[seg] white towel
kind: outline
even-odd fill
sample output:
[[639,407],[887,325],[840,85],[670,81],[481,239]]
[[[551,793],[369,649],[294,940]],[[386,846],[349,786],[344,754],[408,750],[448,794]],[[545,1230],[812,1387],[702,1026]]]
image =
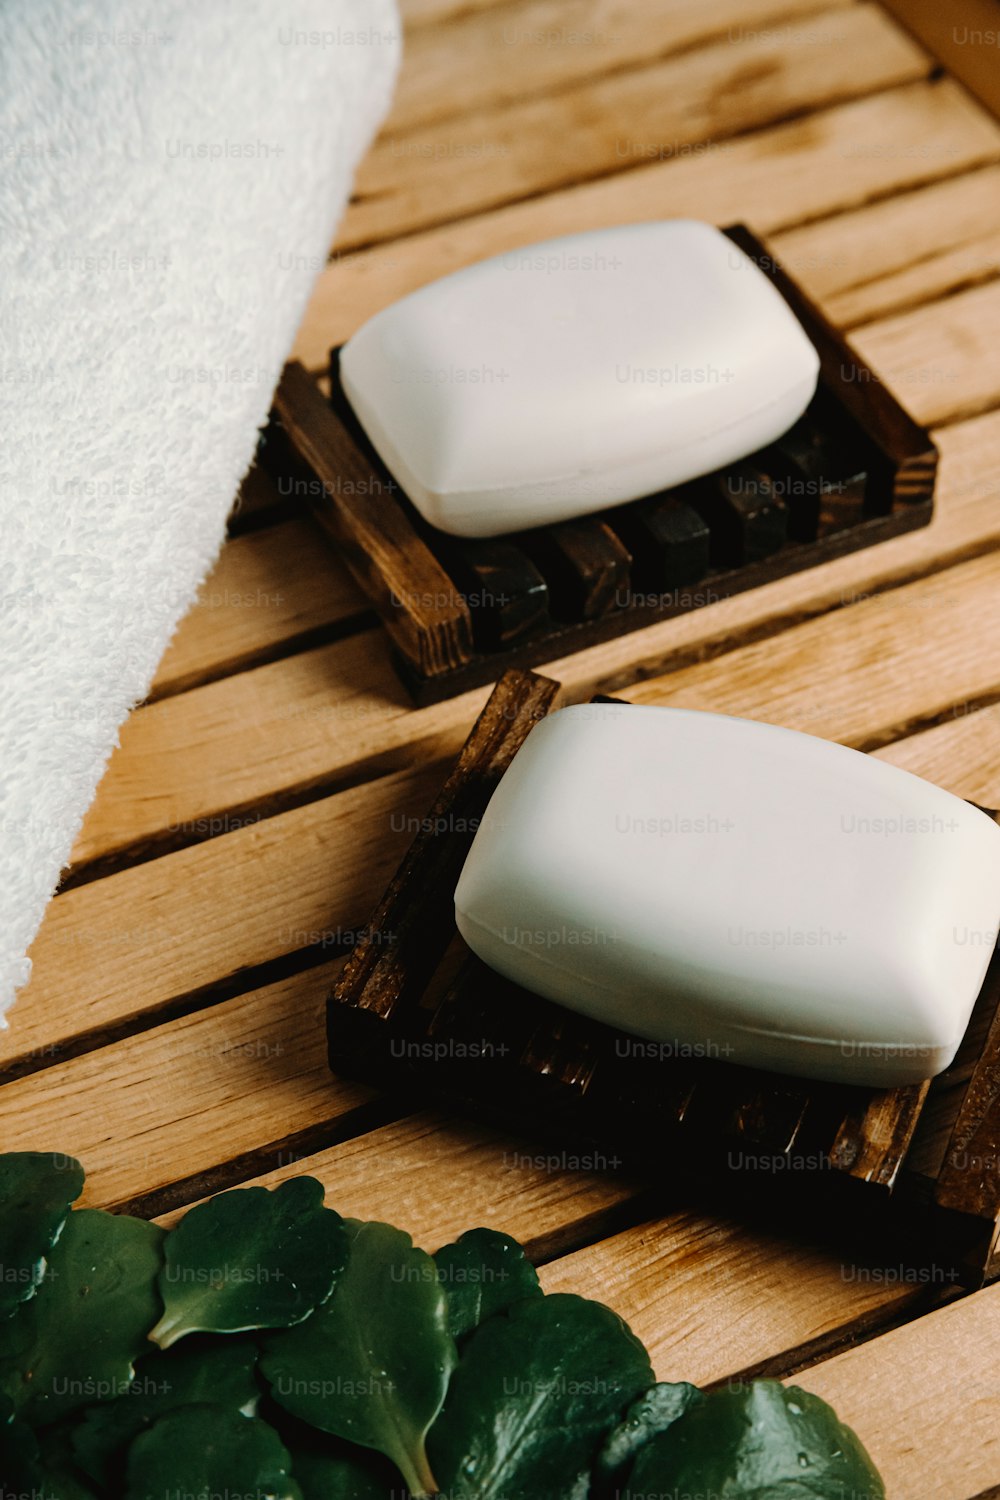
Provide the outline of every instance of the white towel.
[[323,265],[354,167],[388,103],[400,52],[395,0],[8,0],[0,10],[0,899],[0,1017],[30,969],[26,954],[129,708],[144,696],[169,637],[217,554],[230,508],[317,272]]

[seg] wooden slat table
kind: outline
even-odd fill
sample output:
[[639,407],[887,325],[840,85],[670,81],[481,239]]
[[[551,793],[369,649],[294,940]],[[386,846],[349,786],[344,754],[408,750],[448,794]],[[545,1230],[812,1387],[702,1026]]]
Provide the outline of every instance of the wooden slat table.
[[[314,1172],[344,1214],[394,1219],[430,1247],[479,1222],[524,1238],[549,1289],[572,1289],[610,1301],[649,1344],[661,1377],[713,1383],[751,1370],[790,1375],[830,1399],[868,1444],[896,1500],[1000,1494],[1000,1286],[963,1296],[933,1269],[880,1264],[878,1245],[842,1245],[836,1233],[730,1212],[721,1198],[627,1179],[606,1159],[564,1170],[523,1139],[405,1105],[326,1072],[322,999],[489,691],[414,711],[390,667],[383,634],[304,510],[256,473],[246,484],[230,542],[163,660],[148,702],[132,713],[33,950],[34,973],[0,1039],[2,1147],[74,1151],[89,1168],[86,1201],[167,1218],[218,1187]],[[763,718],[867,749],[991,807],[1000,799],[1000,126],[879,5],[835,0],[406,0],[408,52],[395,109],[363,167],[331,262],[320,277],[294,352],[311,369],[383,303],[465,262],[555,233],[667,214],[746,222],[763,237],[919,420],[934,427],[943,458],[936,518],[930,528],[543,667],[571,701],[600,692]]]

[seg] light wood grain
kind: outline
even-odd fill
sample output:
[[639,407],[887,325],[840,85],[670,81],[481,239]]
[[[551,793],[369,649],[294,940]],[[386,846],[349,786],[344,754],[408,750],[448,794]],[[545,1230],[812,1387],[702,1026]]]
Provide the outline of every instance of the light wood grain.
[[924,1297],[924,1286],[877,1275],[873,1280],[836,1250],[822,1247],[806,1233],[799,1242],[738,1222],[684,1212],[619,1233],[542,1268],[541,1279],[546,1292],[582,1291],[611,1305],[647,1345],[658,1379],[709,1384],[817,1339]]
[[[547,1152],[532,1142],[433,1113],[419,1113],[324,1151],[287,1162],[251,1180],[254,1185],[273,1186],[299,1173],[311,1174],[324,1184],[327,1201],[345,1216],[393,1221],[406,1228],[418,1244],[432,1251],[470,1227],[485,1225],[514,1236],[538,1253],[626,1202],[635,1192],[634,1184],[614,1167],[614,1158],[602,1153],[574,1155]],[[175,1223],[183,1209],[162,1216],[160,1222]]]
[[39,1149],[38,1142],[79,1157],[87,1167],[84,1204],[111,1207],[299,1132],[336,1121],[375,1096],[370,1089],[331,1076],[326,1063],[323,1006],[325,995],[340,965],[334,962],[191,1015],[4,1086],[0,1093],[0,1126],[6,1149]]
[[1000,349],[992,336],[1000,311],[1000,282],[994,282],[857,330],[850,340],[917,421],[931,425],[957,420],[995,407],[1000,399]]
[[930,1496],[937,1500],[971,1500],[1000,1477],[1000,1383],[991,1354],[1000,1338],[1000,1287],[995,1285],[797,1375],[794,1383],[830,1401],[842,1419],[858,1431],[884,1478],[891,1500]]
[[767,234],[957,175],[1000,157],[1000,128],[950,80],[920,83],[820,112],[726,143],[726,149],[659,161],[492,212],[353,255],[341,251],[319,277],[296,339],[294,355],[313,370],[325,367],[330,346],[346,339],[365,319],[399,296],[465,264],[560,234],[663,216],[693,216],[720,224],[743,220],[759,234]]
[[391,135],[434,121],[561,90],[577,81],[648,64],[655,59],[688,50],[707,41],[738,39],[743,32],[766,29],[775,31],[804,16],[811,18],[818,8],[815,0],[721,0],[709,7],[701,0],[660,0],[655,6],[639,7],[626,0],[589,0],[584,7],[574,0],[530,0],[520,4],[467,8],[441,25],[408,27],[406,62],[385,131]]
[[771,242],[775,254],[798,282],[805,286],[839,327],[846,328],[915,307],[932,299],[996,277],[1000,269],[1000,169],[990,166],[774,235]]
[[947,787],[958,795],[991,809],[1000,808],[1000,705],[974,712],[969,704],[954,703],[946,722],[875,752],[878,757]]
[[674,59],[568,86],[538,99],[467,112],[457,119],[381,136],[358,173],[353,201],[342,222],[337,243],[341,249],[367,245],[592,178],[641,166],[648,161],[684,155],[697,145],[720,149],[734,136],[802,113],[926,76],[929,60],[876,5],[859,4],[789,24],[779,30],[749,30]]
[[414,821],[422,817],[441,783],[441,770],[431,765],[261,821],[253,821],[213,840],[62,893],[50,906],[32,949],[33,974],[11,1013],[9,1029],[0,1033],[0,1064],[46,1061],[52,1048],[82,1034],[101,1033],[155,1012],[174,998],[238,980],[239,973],[309,946],[331,954],[351,942],[351,924],[363,921],[412,838]]
[[509,3],[509,0],[400,0],[399,8],[407,28],[412,31],[420,25],[438,23],[454,18],[459,18],[469,11],[477,11]]
[[1000,116],[1000,85],[996,64],[996,54],[1000,32],[994,0],[961,0],[960,6],[942,7],[933,0],[886,0],[886,7],[915,37],[979,98],[994,115]]
[[994,553],[913,584],[846,605],[831,616],[795,627],[770,640],[735,650],[720,658],[646,681],[629,694],[633,701],[695,708],[773,722],[867,749],[900,735],[905,727],[950,712],[954,703],[976,701],[1000,693],[1000,655],[982,651],[982,641],[1000,629],[1000,558]]
[[[413,710],[396,678],[379,634],[372,631],[140,709],[131,716],[76,845],[74,862],[91,860],[157,835],[188,843],[206,819],[242,808],[252,810],[276,795],[331,781],[355,768],[454,752],[487,693],[483,689],[429,709]],[[947,450],[941,485],[941,518],[933,527],[849,557],[816,572],[793,577],[577,654],[549,669],[576,697],[663,669],[667,662],[723,649],[749,630],[761,630],[856,599],[908,572],[992,542],[1000,533],[1000,517],[988,479],[977,477],[1000,452],[1000,421],[990,417]],[[904,638],[921,610],[934,609],[934,584],[926,604],[919,592],[879,606],[880,618]],[[982,655],[978,596],[949,615],[960,622],[956,649],[975,659]],[[851,615],[849,630],[866,628],[867,615]],[[894,633],[887,628],[880,637],[883,649]],[[959,686],[963,701],[977,689]],[[960,657],[952,672],[963,671]]]
[[[0,1039],[0,1061],[50,1062],[57,1048],[87,1030],[118,1029],[142,1016],[152,1017],[175,997],[239,978],[238,969],[266,963],[309,946],[328,952],[350,941],[354,928],[364,922],[440,787],[446,769],[430,766],[355,789],[66,893],[52,903],[33,951],[34,973]],[[957,716],[944,726],[884,748],[879,757],[931,778],[960,795],[1000,801],[1000,757],[996,753],[997,709]],[[51,1069],[0,1090],[0,1114],[13,1098],[26,1132],[34,1128],[33,1099],[45,1100]],[[59,1108],[71,1119],[86,1111],[74,1103],[76,1077],[84,1094],[89,1094],[92,1059],[84,1055],[60,1066]],[[105,1063],[109,1084],[119,1073],[126,1092],[132,1053],[123,1042],[95,1055],[121,1064]],[[212,1011],[227,1027],[239,1012],[222,1005]],[[323,982],[303,975],[303,993],[320,994]],[[298,1129],[297,1114],[281,1099],[289,1130]],[[256,1111],[262,1122],[270,1120],[265,1089]],[[271,1139],[272,1124],[261,1123],[258,1144]]]
[[211,819],[224,808],[236,822],[276,810],[274,798],[332,784],[365,765],[370,773],[412,763],[421,756],[454,748],[487,694],[487,689],[431,710],[414,711],[391,666],[381,630],[371,629],[330,646],[310,650],[136,710],[123,728],[121,749],[73,851],[76,863],[165,834],[172,842],[187,843],[228,827]]
[[[153,696],[183,689],[308,645],[311,637],[338,628],[367,628],[371,622],[359,615],[365,602],[337,560],[335,545],[301,519],[234,538],[223,548],[218,564],[202,590],[204,600],[182,622],[155,681]],[[941,434],[942,465],[935,521],[931,528],[882,546],[864,558],[836,566],[870,571],[872,585],[922,570],[931,560],[939,566],[1000,537],[1000,513],[993,499],[993,480],[976,478],[978,471],[1000,462],[1000,416],[990,416],[951,428]]]
[[305,645],[335,624],[367,611],[368,605],[314,522],[302,517],[232,538],[224,545],[216,565],[199,591],[198,601],[181,622],[157,670],[150,697],[159,697],[256,665],[296,642]]

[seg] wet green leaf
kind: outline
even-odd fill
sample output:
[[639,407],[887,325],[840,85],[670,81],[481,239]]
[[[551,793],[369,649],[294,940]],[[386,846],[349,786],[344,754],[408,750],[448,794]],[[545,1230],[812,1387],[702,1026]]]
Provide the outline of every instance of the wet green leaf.
[[448,1303],[433,1258],[413,1246],[409,1235],[382,1223],[350,1223],[349,1261],[333,1296],[305,1324],[265,1339],[261,1367],[278,1402],[296,1416],[321,1430],[382,1452],[396,1464],[413,1494],[419,1495],[436,1489],[424,1454],[426,1433],[440,1410],[457,1354],[448,1326]]
[[287,1327],[300,1322],[328,1297],[346,1261],[347,1238],[340,1215],[323,1206],[323,1185],[309,1176],[291,1179],[271,1191],[263,1188],[238,1189],[220,1195],[190,1210],[167,1238],[160,1286],[165,1312],[149,1336],[164,1349],[190,1333],[202,1331],[233,1333],[262,1328]]
[[624,1496],[637,1499],[652,1493],[709,1493],[718,1500],[844,1500],[884,1500],[885,1488],[857,1436],[839,1421],[830,1407],[813,1394],[766,1379],[747,1386],[716,1391],[697,1403],[638,1453]]
[[79,1197],[84,1181],[83,1169],[75,1159],[53,1153],[26,1153],[0,1154],[0,1320],[12,1317],[20,1304],[33,1296],[44,1275],[48,1256],[63,1227],[71,1205]]
[[536,1272],[520,1245],[509,1236],[486,1228],[476,1228],[464,1233],[455,1241],[438,1250],[434,1258],[448,1298],[450,1331],[456,1340],[462,1339],[482,1322],[519,1300],[542,1295]]
[[87,1209],[72,1211],[50,1256],[49,1270],[38,1292],[4,1327],[4,1340],[0,1355],[0,1391],[9,1395],[25,1419],[35,1424],[49,1423],[86,1404],[116,1396],[132,1380],[134,1361],[148,1346],[146,1334],[160,1310],[155,1281],[160,1268],[163,1231],[144,1221]]
[[134,1378],[128,1390],[110,1402],[87,1409],[73,1433],[73,1452],[83,1472],[103,1486],[120,1488],[128,1446],[137,1435],[170,1410],[193,1404],[210,1403],[234,1412],[250,1413],[260,1391],[255,1376],[257,1347],[249,1338],[214,1339],[198,1336],[169,1351],[155,1350],[136,1362]]
[[195,1500],[215,1496],[237,1497],[241,1500],[303,1500],[301,1489],[291,1476],[291,1458],[275,1430],[266,1423],[211,1404],[184,1406],[163,1416],[133,1440],[127,1459],[125,1500],[176,1500],[182,1496]]
[[601,1304],[565,1293],[515,1303],[508,1312],[483,1323],[468,1339],[449,1389],[445,1409],[430,1433],[428,1448],[432,1469],[449,1500],[561,1500],[588,1476],[602,1441],[633,1400],[654,1381],[645,1348],[616,1314]]
[[623,1419],[608,1435],[599,1453],[594,1472],[595,1493],[612,1495],[621,1488],[638,1452],[658,1434],[665,1431],[686,1411],[705,1398],[696,1386],[684,1383],[658,1383],[647,1390],[630,1406]]

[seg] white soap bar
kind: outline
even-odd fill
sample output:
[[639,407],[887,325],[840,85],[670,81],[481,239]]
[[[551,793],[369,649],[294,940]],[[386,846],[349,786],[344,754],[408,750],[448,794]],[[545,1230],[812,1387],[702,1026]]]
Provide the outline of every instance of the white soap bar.
[[704,1055],[798,1075],[882,1086],[910,1083],[945,1069],[962,1038],[996,941],[1000,911],[1000,830],[989,817],[952,795],[887,763],[815,737],[750,721],[694,711],[622,705],[588,705],[564,708],[533,728],[499,785],[473,842],[455,894],[458,929],[469,946],[491,967],[538,994],[660,1044],[659,1055]]
[[484,537],[559,521],[659,491],[733,462],[777,439],[802,414],[817,386],[818,355],[788,306],[760,269],[715,227],[694,221],[671,219],[572,235],[486,260],[421,288],[372,317],[341,349],[340,372],[344,391],[375,448],[417,509],[433,525],[457,535]]

